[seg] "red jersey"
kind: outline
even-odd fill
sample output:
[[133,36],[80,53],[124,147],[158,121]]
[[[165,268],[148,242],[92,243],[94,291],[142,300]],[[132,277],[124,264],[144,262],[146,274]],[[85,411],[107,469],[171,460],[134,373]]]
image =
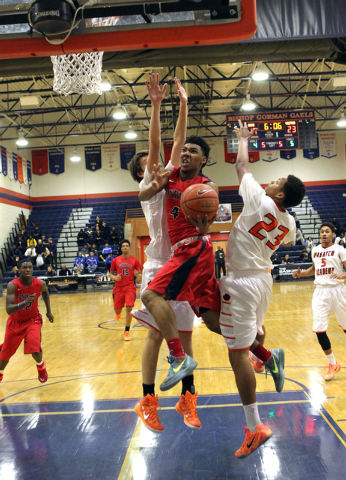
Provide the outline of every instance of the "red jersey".
[[29,303],[16,313],[11,314],[9,318],[16,321],[21,322],[25,322],[36,316],[39,313],[38,308],[38,300],[40,296],[42,286],[41,281],[33,276],[31,286],[26,286],[21,282],[20,278],[17,278],[12,281],[16,288],[15,299],[15,304],[25,301],[29,295],[36,294],[36,299],[33,303]]
[[115,287],[121,287],[119,288],[125,287],[129,285],[134,285],[134,270],[140,271],[141,267],[139,261],[135,257],[131,256],[125,258],[121,255],[112,260],[110,271],[112,273],[116,272],[117,276],[119,273],[122,277],[120,281],[115,281]]
[[196,184],[207,183],[211,181],[210,179],[201,174],[190,180],[183,181],[180,176],[180,167],[175,167],[165,188],[166,190],[166,212],[168,224],[169,235],[172,245],[174,245],[181,240],[190,237],[198,235],[195,227],[187,221],[180,207],[180,197],[185,190],[192,185]]

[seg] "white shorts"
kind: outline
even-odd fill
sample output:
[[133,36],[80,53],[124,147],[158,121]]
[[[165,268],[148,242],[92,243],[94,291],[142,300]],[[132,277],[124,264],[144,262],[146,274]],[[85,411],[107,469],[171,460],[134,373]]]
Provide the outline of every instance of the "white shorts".
[[271,275],[265,272],[256,273],[256,275],[240,276],[240,272],[230,272],[227,277],[223,277],[220,281],[221,301],[220,325],[222,334],[226,342],[227,346],[230,350],[239,350],[248,349],[252,344],[256,338],[257,334],[264,335],[263,327],[265,315],[268,309],[271,298],[273,281]]
[[[170,300],[169,303],[176,317],[178,332],[192,332],[195,318],[195,315],[188,302],[182,302]],[[140,296],[163,265],[162,263],[154,263],[146,261],[143,267],[142,276],[142,282]],[[130,313],[137,321],[147,328],[151,327],[158,331],[160,331],[154,319],[143,304],[141,310],[134,310]]]
[[316,333],[326,331],[328,326],[329,318],[331,311],[332,311],[337,319],[339,326],[346,331],[346,287],[343,283],[333,287],[317,287],[314,292],[312,300],[313,320],[313,331]]

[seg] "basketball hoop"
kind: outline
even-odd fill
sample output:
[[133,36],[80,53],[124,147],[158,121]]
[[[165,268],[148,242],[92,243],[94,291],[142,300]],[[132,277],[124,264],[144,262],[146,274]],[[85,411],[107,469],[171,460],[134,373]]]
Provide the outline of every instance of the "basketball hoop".
[[100,95],[102,91],[101,87],[102,77],[101,78],[103,52],[93,52],[89,53],[83,53],[53,56],[51,58],[53,64],[54,76],[53,90],[58,94],[68,95],[74,93],[90,95],[96,93]]

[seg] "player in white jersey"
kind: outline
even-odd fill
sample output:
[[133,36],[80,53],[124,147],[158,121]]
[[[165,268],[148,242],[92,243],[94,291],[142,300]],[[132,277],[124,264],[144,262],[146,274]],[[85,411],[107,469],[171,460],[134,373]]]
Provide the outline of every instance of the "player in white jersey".
[[336,361],[332,350],[330,341],[326,332],[328,327],[330,312],[332,311],[336,316],[339,326],[346,332],[346,287],[344,283],[346,275],[343,271],[343,267],[346,267],[346,251],[344,247],[337,244],[333,243],[335,228],[332,223],[326,222],[320,226],[320,237],[322,244],[312,249],[312,256],[313,265],[308,269],[303,271],[299,268],[293,272],[293,278],[299,278],[315,275],[315,288],[312,300],[313,320],[313,330],[316,334],[319,342],[328,360],[329,364],[325,378],[326,381],[330,381],[340,369],[340,364]]
[[229,350],[229,356],[244,409],[247,424],[244,443],[235,455],[239,458],[244,458],[269,439],[272,434],[269,428],[260,421],[256,399],[256,380],[248,355],[249,348],[263,363],[273,376],[277,392],[282,390],[284,381],[284,351],[280,349],[268,350],[262,345],[264,339],[263,322],[271,299],[272,281],[270,271],[273,267],[270,258],[280,245],[291,245],[295,238],[295,221],[286,209],[300,203],[305,194],[305,186],[299,179],[291,175],[272,182],[264,189],[254,179],[249,169],[248,142],[253,132],[239,121],[240,128],[236,130],[239,141],[239,150],[236,164],[236,168],[240,184],[239,193],[243,197],[244,208],[233,227],[227,244],[226,263],[229,273],[220,280],[221,300],[220,327]]
[[[141,418],[145,426],[154,431],[164,431],[163,427],[159,420],[157,412],[158,407],[158,397],[155,393],[155,377],[159,352],[163,337],[154,319],[145,307],[139,310],[134,310],[130,313],[140,323],[149,329],[142,355],[143,393],[143,399],[136,405],[135,410]],[[146,250],[147,260],[143,267],[141,294],[156,274],[171,257],[171,247],[165,210],[165,191],[163,190],[147,201],[141,203],[149,229],[151,241]],[[147,82],[148,92],[152,102],[152,108],[149,138],[149,151],[139,152],[130,162],[129,169],[135,181],[140,181],[139,187],[141,191],[153,181],[154,164],[158,165],[161,144],[160,131],[160,104],[164,97],[166,87],[160,90],[158,75],[151,75],[149,85]],[[183,415],[185,424],[191,428],[202,428],[196,412],[197,395],[195,391],[193,374],[182,379],[182,392],[181,397],[176,407],[177,411]],[[174,141],[171,158],[165,169],[171,171],[179,164],[181,151],[185,143],[187,115],[187,96],[179,80],[175,79],[180,99],[180,112],[174,136]],[[172,301],[170,304],[176,315],[179,334],[185,351],[192,357],[192,333],[195,316],[188,302],[178,302]]]

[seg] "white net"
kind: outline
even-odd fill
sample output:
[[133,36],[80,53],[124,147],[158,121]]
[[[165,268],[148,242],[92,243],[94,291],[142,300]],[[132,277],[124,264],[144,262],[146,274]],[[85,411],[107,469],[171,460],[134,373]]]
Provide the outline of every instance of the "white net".
[[54,56],[50,56],[53,64],[54,76],[53,91],[59,94],[68,95],[73,93],[86,94],[90,95],[95,93],[100,94],[102,93],[101,87],[102,77],[101,78],[103,52],[94,52],[90,53],[84,53],[64,55]]

